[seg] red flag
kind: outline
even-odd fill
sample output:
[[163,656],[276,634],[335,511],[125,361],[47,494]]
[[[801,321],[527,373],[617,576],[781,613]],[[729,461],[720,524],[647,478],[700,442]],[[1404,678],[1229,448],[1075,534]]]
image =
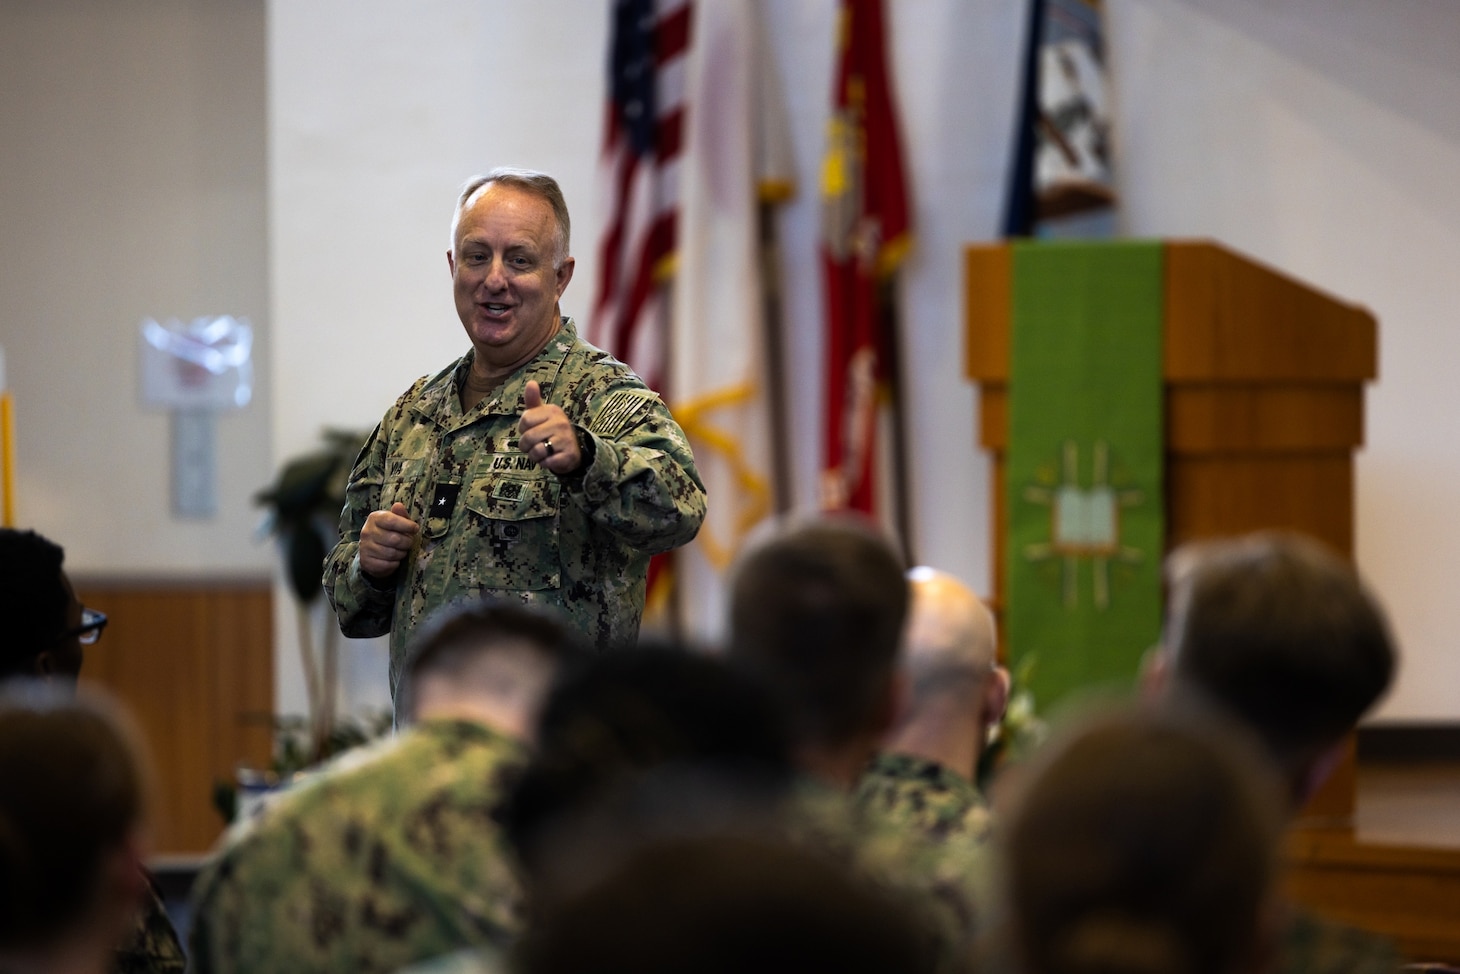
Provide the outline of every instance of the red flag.
[[[606,206],[599,245],[599,279],[585,338],[629,364],[652,387],[663,394],[667,377],[667,326],[665,287],[673,268],[678,204],[678,173],[684,125],[683,64],[689,48],[691,3],[687,0],[615,0],[609,54],[609,94],[603,151],[599,166],[600,199]],[[652,558],[649,571],[646,622],[667,611],[671,582],[668,555]]]
[[838,27],[838,63],[822,178],[823,211],[822,244],[827,310],[826,399],[821,501],[826,509],[850,508],[876,515],[879,499],[874,485],[878,394],[896,377],[890,366],[896,339],[887,287],[910,245],[910,227],[897,122],[888,85],[882,1],[878,0],[841,0]]

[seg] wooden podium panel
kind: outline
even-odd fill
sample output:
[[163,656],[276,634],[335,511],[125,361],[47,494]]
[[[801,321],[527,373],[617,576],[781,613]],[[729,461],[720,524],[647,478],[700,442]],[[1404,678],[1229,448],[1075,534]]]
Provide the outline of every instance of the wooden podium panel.
[[1165,247],[1166,302],[1164,335],[1164,375],[1173,386],[1203,382],[1308,383],[1352,383],[1375,378],[1377,326],[1371,313],[1359,306],[1343,302],[1212,242],[1170,242]]
[[203,854],[212,846],[225,824],[211,804],[214,780],[232,781],[238,764],[266,768],[272,754],[274,701],[272,587],[270,580],[123,580],[77,577],[73,581],[83,603],[108,614],[109,623],[98,644],[85,648],[81,683],[99,685],[119,699],[131,712],[150,752],[157,784],[153,820],[154,854],[165,856]]
[[1167,456],[1166,489],[1168,549],[1191,540],[1237,534],[1269,527],[1287,527],[1316,537],[1352,558],[1353,486],[1351,464],[1345,454],[1269,455],[1173,454]]
[[[1166,551],[1191,540],[1239,534],[1262,528],[1288,528],[1315,536],[1352,560],[1354,505],[1353,452],[1363,444],[1363,385],[1376,377],[1376,322],[1368,310],[1336,299],[1212,242],[1170,242],[1163,249],[1163,348]],[[1004,605],[1005,516],[1004,463],[1008,434],[1008,395],[1013,252],[1007,244],[971,246],[965,252],[967,318],[966,375],[980,386],[980,445],[992,455],[994,606]],[[1352,816],[1354,771],[1351,757],[1308,808],[1310,816],[1344,820]]]

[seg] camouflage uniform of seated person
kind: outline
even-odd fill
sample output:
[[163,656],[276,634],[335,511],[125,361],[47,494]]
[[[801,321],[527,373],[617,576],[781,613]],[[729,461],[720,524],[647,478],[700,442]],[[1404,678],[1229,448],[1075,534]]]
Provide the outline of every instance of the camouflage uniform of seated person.
[[980,835],[943,835],[933,839],[927,832],[857,808],[852,793],[893,722],[899,692],[898,651],[909,604],[909,588],[901,562],[886,540],[862,522],[828,518],[792,527],[745,553],[734,568],[730,599],[729,658],[759,674],[779,695],[790,718],[794,760],[800,772],[800,816],[795,826],[800,839],[833,855],[904,895],[944,943],[946,958],[960,957],[976,929],[978,898],[988,869]]
[[526,759],[526,741],[542,696],[564,657],[576,653],[576,638],[559,622],[527,607],[483,602],[455,607],[426,630],[405,673],[397,714],[415,723],[395,738],[343,756],[336,765],[295,786],[225,837],[220,851],[196,884],[191,954],[199,974],[285,970],[386,971],[472,945],[506,946],[522,926],[523,890],[499,828],[503,805]]
[[993,616],[973,592],[951,575],[922,566],[908,572],[913,601],[899,662],[907,687],[907,705],[859,783],[855,799],[862,810],[918,832],[934,841],[962,835],[981,840],[987,835],[991,821],[988,806],[974,781],[989,729],[1001,719],[1009,694],[1009,673],[997,664]]

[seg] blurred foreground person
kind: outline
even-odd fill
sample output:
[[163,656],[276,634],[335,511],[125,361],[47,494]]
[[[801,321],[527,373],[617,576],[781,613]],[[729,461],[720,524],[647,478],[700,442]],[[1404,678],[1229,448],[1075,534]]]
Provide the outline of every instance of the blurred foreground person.
[[[1344,756],[1348,735],[1389,686],[1396,666],[1396,652],[1382,609],[1347,562],[1314,540],[1287,532],[1262,532],[1238,538],[1186,545],[1171,554],[1167,567],[1169,595],[1164,637],[1146,677],[1150,694],[1176,702],[1193,699],[1217,706],[1254,733],[1286,784],[1289,815],[1295,818]],[[1316,971],[1380,972],[1397,970],[1401,962],[1393,946],[1382,938],[1296,911],[1287,928],[1277,970],[1297,974]]]
[[933,974],[935,959],[915,922],[896,904],[821,857],[785,844],[744,836],[702,836],[668,841],[644,848],[562,908],[521,943],[513,969],[519,974],[678,974],[762,974],[769,971],[826,971],[838,974]]
[[989,809],[976,784],[978,767],[990,731],[1003,716],[1009,696],[1009,672],[997,663],[994,617],[976,595],[952,574],[921,566],[908,572],[912,603],[899,663],[907,689],[907,705],[858,785],[856,800],[865,811],[905,823],[934,840],[956,835],[985,838],[990,824]]
[[76,698],[67,688],[26,680],[11,680],[0,691],[0,855],[0,969],[10,974],[97,974],[116,969],[116,946],[133,931],[147,888],[141,865],[146,848],[147,782],[134,735],[118,713],[100,701]]
[[535,918],[546,915],[639,845],[672,835],[727,831],[778,832],[792,779],[788,744],[781,713],[763,686],[722,661],[669,644],[656,644],[599,656],[562,680],[545,703],[538,731],[539,748],[513,795],[506,817],[508,834],[531,882]]
[[[32,530],[0,529],[0,614],[7,622],[0,636],[0,680],[25,676],[45,682],[59,695],[73,694],[83,663],[84,647],[97,644],[108,621],[105,614],[83,607],[63,567],[64,549]],[[131,931],[119,939],[112,969],[120,974],[180,974],[186,965],[182,947],[151,876],[139,865],[143,893]]]
[[729,656],[763,678],[782,699],[790,718],[794,758],[801,771],[834,790],[850,792],[895,719],[898,692],[896,660],[910,601],[901,561],[884,537],[857,521],[825,519],[794,526],[749,551],[735,567],[730,600]]
[[1009,914],[1010,960],[1018,974],[1258,974],[1271,961],[1276,865],[1281,819],[1276,785],[1238,744],[1243,739],[1167,715],[1131,713],[1097,718],[1047,746],[1019,780],[1014,802],[1001,822]]
[[961,955],[975,928],[977,895],[986,871],[979,841],[971,835],[934,840],[907,822],[864,813],[853,806],[852,793],[896,717],[901,686],[897,663],[910,597],[902,563],[886,539],[863,522],[842,518],[825,518],[790,527],[745,553],[734,569],[730,598],[729,657],[766,681],[780,697],[790,720],[793,759],[801,775],[798,797],[803,840],[837,856],[913,900],[932,933],[946,942],[949,958]]
[[527,757],[527,743],[542,699],[561,664],[579,655],[578,637],[543,611],[503,603],[478,601],[447,610],[421,633],[408,660],[397,700],[398,714],[415,722],[397,737],[343,756],[336,765],[300,783],[232,830],[194,890],[193,963],[197,972],[390,971],[417,960],[476,944],[506,945],[522,925],[523,890],[500,831],[503,804]]
[[[599,655],[561,679],[544,705],[537,731],[537,749],[506,809],[505,827],[531,891],[529,929],[554,929],[557,912],[613,873],[640,850],[661,841],[707,836],[781,837],[791,778],[787,740],[776,704],[763,686],[721,661],[666,642]],[[487,946],[410,967],[411,974],[471,974],[505,969],[504,953]]]

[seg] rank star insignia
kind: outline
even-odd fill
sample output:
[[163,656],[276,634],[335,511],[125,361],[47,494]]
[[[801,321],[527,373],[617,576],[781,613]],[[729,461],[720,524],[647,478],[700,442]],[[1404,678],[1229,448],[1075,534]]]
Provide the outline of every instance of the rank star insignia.
[[449,517],[452,513],[461,488],[461,484],[449,483],[438,483],[434,488],[431,506],[431,517]]

